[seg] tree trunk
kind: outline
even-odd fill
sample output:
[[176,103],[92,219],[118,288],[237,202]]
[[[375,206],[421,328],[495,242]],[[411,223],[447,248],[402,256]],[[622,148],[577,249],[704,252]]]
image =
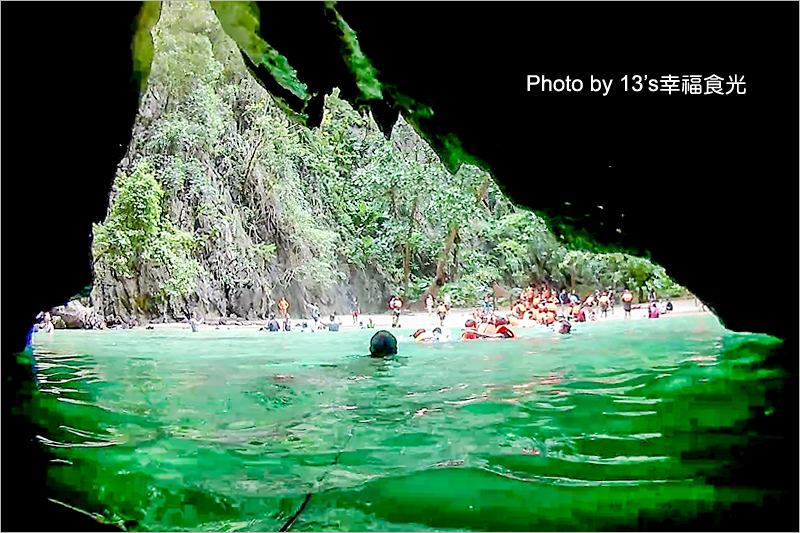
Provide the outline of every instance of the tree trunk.
[[460,247],[458,242],[455,242],[454,246],[453,263],[452,280],[453,282],[457,281],[458,277],[458,252]]
[[417,196],[413,201],[409,218],[409,227],[406,241],[403,247],[403,262],[404,286],[405,294],[408,294],[408,290],[410,274],[411,246],[411,240],[414,226],[415,218],[419,197]]
[[[437,270],[436,279],[429,291],[435,299],[441,287],[445,284],[447,277],[447,264],[450,254],[452,248],[459,231],[459,225],[457,224],[451,228],[446,241],[444,252],[437,265]],[[476,204],[480,205],[485,198],[491,183],[491,178],[488,174],[482,184],[476,199]]]
[[431,288],[429,292],[435,299],[440,289],[444,284],[447,278],[447,271],[446,267],[448,259],[458,231],[458,226],[453,226],[449,232],[445,245],[444,252],[437,265],[437,269],[436,280]]

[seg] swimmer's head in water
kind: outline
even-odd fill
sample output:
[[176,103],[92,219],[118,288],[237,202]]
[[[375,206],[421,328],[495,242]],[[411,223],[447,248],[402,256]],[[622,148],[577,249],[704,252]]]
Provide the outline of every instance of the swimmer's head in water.
[[417,329],[412,335],[412,337],[416,338],[421,334],[425,332],[425,329]]
[[440,327],[435,327],[433,331],[434,334],[441,334],[442,332],[442,331]]
[[375,333],[370,342],[370,352],[373,357],[382,357],[397,354],[397,342],[395,337],[390,332],[382,330]]
[[476,323],[475,320],[471,319],[467,319],[465,323],[465,327],[468,328],[474,328],[476,327]]
[[308,326],[307,322],[304,321],[302,324],[303,329],[304,328],[307,328]]

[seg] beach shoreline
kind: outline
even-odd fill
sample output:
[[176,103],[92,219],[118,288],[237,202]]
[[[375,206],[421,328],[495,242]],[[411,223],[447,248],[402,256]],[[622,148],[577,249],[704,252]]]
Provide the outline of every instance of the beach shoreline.
[[[412,311],[414,312],[403,312],[400,319],[400,328],[405,329],[431,329],[441,324],[436,313],[429,316],[427,312]],[[229,330],[258,330],[266,325],[266,320],[227,319],[228,324],[220,325],[216,323],[218,319],[211,319],[212,323],[201,323],[198,327],[198,331]],[[701,311],[699,306],[695,305],[693,297],[672,300],[674,309],[662,317],[677,315],[684,316],[694,314],[709,314],[710,310]],[[460,329],[477,308],[452,308],[445,318],[444,327],[451,329]],[[392,314],[388,310],[385,312],[359,315],[358,320],[366,325],[371,317],[376,330],[384,329],[392,330]],[[157,324],[153,323],[143,326],[137,326],[132,329],[173,330],[191,329],[188,321]],[[624,311],[621,303],[614,307],[613,315],[610,310],[606,319],[600,313],[595,307],[597,322],[624,320]],[[351,315],[336,315],[340,321],[342,330],[359,329],[358,323],[354,324]],[[647,318],[648,303],[634,304],[640,309],[632,309],[631,320]],[[306,322],[313,325],[313,319],[292,317],[291,321],[293,329],[297,329],[298,323]],[[507,308],[502,308],[500,312],[505,314],[511,311]],[[323,317],[320,322],[327,322],[329,317]],[[282,324],[282,320],[278,316],[278,321]]]

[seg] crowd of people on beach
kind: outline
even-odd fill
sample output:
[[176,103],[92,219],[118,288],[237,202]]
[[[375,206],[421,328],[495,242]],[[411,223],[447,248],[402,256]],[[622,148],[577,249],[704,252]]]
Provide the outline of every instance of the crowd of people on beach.
[[[277,305],[280,315],[280,322],[274,313],[269,314],[265,326],[260,329],[261,331],[278,332],[282,331],[287,332],[293,331],[308,332],[323,330],[338,332],[343,323],[336,312],[329,315],[328,322],[322,319],[319,305],[312,303],[306,303],[305,306],[309,311],[311,319],[303,319],[294,323],[289,312],[290,304],[286,297],[281,297]],[[376,326],[370,317],[366,323],[359,321],[360,309],[357,298],[353,296],[350,300],[350,308],[353,324],[362,329],[371,329]]]
[[[462,338],[502,337],[514,337],[516,327],[546,326],[560,333],[570,333],[573,323],[602,320],[614,314],[618,303],[622,304],[625,318],[630,318],[632,310],[645,309],[644,317],[657,318],[674,310],[673,303],[668,299],[663,302],[657,299],[654,291],[650,292],[649,303],[634,305],[634,294],[627,288],[618,297],[611,288],[591,292],[582,299],[574,292],[543,284],[535,287],[531,285],[520,292],[517,298],[511,301],[510,312],[500,312],[495,295],[484,293],[482,304],[462,326]],[[269,313],[261,330],[271,332],[312,332],[321,330],[338,332],[345,322],[334,311],[324,321],[319,304],[304,302],[301,320],[292,320],[289,300],[284,296],[277,301],[277,316],[273,311]],[[423,297],[424,308],[428,319],[438,319],[438,328],[434,330],[418,330],[413,336],[420,341],[430,339],[440,340],[449,338],[449,333],[443,329],[452,311],[451,295],[445,292],[437,299],[430,292]],[[405,313],[406,302],[397,291],[386,302],[390,314],[392,328],[402,328],[400,320]],[[357,298],[351,294],[348,299],[353,328],[370,329],[377,327],[370,316],[365,323],[361,318],[361,309]],[[32,332],[51,332],[56,328],[65,327],[56,323],[61,317],[45,312],[39,314]],[[204,321],[195,309],[185,314],[192,331],[197,332]],[[119,319],[109,327],[130,328],[130,324]],[[226,325],[221,317],[218,326]]]

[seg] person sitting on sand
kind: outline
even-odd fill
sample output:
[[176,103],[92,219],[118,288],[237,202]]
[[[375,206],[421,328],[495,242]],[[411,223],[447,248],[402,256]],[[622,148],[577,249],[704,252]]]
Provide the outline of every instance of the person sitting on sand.
[[668,297],[667,302],[665,308],[666,311],[669,312],[673,311],[673,305],[669,298]]
[[381,330],[374,334],[370,342],[370,353],[372,357],[384,357],[397,354],[397,340],[389,331]]

